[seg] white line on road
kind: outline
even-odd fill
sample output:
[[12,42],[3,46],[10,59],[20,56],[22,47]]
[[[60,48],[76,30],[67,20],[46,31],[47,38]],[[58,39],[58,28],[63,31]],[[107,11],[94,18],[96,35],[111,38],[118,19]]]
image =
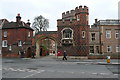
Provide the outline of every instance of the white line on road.
[[35,70],[30,70],[27,72],[38,72]]
[[17,71],[25,72],[25,70],[17,69]]
[[41,70],[36,73],[23,77],[24,78],[28,78],[39,73],[41,73],[45,71],[46,70]]

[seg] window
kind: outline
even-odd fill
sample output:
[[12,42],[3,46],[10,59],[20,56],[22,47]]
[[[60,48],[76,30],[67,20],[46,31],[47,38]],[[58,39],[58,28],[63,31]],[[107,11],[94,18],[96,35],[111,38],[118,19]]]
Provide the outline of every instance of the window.
[[29,31],[28,33],[28,37],[30,37],[31,36]]
[[119,31],[117,29],[115,32],[115,38],[118,39],[119,37]]
[[4,37],[7,37],[7,31],[4,31]]
[[107,46],[107,52],[112,52],[112,47],[111,46]]
[[85,38],[85,31],[82,31],[82,38]]
[[91,33],[92,41],[95,41],[95,33]]
[[18,42],[18,46],[22,46],[22,41],[20,39]]
[[80,21],[80,18],[78,14],[77,17],[77,21]]
[[99,46],[96,46],[96,53],[99,53]]
[[94,53],[94,46],[90,46],[90,53]]
[[12,49],[11,45],[9,45],[9,51],[13,50]]
[[66,29],[64,30],[63,31],[63,38],[65,39],[69,39],[73,38],[72,33],[73,33],[71,29]]
[[7,40],[3,40],[2,43],[2,47],[7,47]]
[[117,45],[116,48],[116,52],[120,52],[120,45]]
[[106,34],[106,38],[110,39],[111,37],[111,31],[108,31],[107,29]]

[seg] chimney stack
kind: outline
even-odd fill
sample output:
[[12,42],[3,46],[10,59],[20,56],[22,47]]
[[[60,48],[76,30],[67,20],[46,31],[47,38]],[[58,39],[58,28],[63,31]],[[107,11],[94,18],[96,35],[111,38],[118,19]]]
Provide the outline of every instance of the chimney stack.
[[16,17],[16,22],[21,22],[21,18],[19,12]]
[[27,23],[30,28],[30,26],[31,22],[30,24],[29,20],[30,22],[29,18]]
[[95,19],[95,23],[99,22],[97,21],[99,20]]

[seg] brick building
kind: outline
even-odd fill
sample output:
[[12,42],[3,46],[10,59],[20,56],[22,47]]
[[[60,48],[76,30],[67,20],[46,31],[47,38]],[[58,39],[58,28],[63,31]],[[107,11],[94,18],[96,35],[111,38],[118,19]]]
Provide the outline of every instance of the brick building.
[[100,44],[100,50],[102,54],[115,54],[120,53],[120,20],[115,20],[109,19],[107,20],[99,20],[97,23],[100,29],[100,42],[101,46]]
[[[97,39],[98,46],[100,43],[100,49],[99,47],[100,51],[100,55],[101,54],[109,55],[116,54],[120,53],[120,20],[106,19],[108,20],[101,20],[97,21],[96,19],[95,23],[90,30],[94,28],[98,29],[97,30],[97,32],[95,33],[97,33],[96,37],[98,40]],[[89,38],[92,39],[92,37]],[[90,44],[91,46],[91,41]],[[91,34],[91,31],[90,32]]]
[[100,31],[98,30],[100,30],[96,23],[97,23],[97,19],[95,19],[95,23],[93,25],[92,24],[90,29],[89,27],[89,53],[92,54],[100,54]]
[[[0,45],[2,45],[2,26],[6,23],[8,23],[8,20],[4,19],[0,19]],[[0,56],[2,52],[2,46],[0,46]]]
[[2,25],[2,55],[5,56],[19,56],[20,51],[22,50],[26,53],[23,55],[28,56],[28,53],[26,52],[30,51],[27,49],[30,49],[32,45],[33,30],[30,26],[30,23],[29,22],[25,23],[26,22],[21,21],[21,17],[19,13],[16,17],[16,22],[7,22],[3,24]]
[[81,6],[77,7],[76,6],[75,10],[73,10],[62,13],[62,19],[58,19],[57,21],[58,35],[58,51],[64,52],[62,51],[66,50],[68,55],[75,56],[87,56],[89,53],[89,45],[88,47],[89,41],[88,35],[89,31],[88,33],[89,28],[88,21],[89,23],[88,18],[89,14],[88,7],[86,6],[83,7]]

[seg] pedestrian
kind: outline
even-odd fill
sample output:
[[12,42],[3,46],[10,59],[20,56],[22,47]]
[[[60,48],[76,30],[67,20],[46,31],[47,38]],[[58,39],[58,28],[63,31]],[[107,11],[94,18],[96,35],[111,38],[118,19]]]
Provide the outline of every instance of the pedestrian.
[[23,48],[20,52],[21,56],[21,58],[24,58],[24,52]]
[[63,61],[64,59],[67,60],[67,56],[66,58],[67,54],[65,50],[63,53]]
[[35,58],[35,51],[33,47],[32,52],[32,58]]

